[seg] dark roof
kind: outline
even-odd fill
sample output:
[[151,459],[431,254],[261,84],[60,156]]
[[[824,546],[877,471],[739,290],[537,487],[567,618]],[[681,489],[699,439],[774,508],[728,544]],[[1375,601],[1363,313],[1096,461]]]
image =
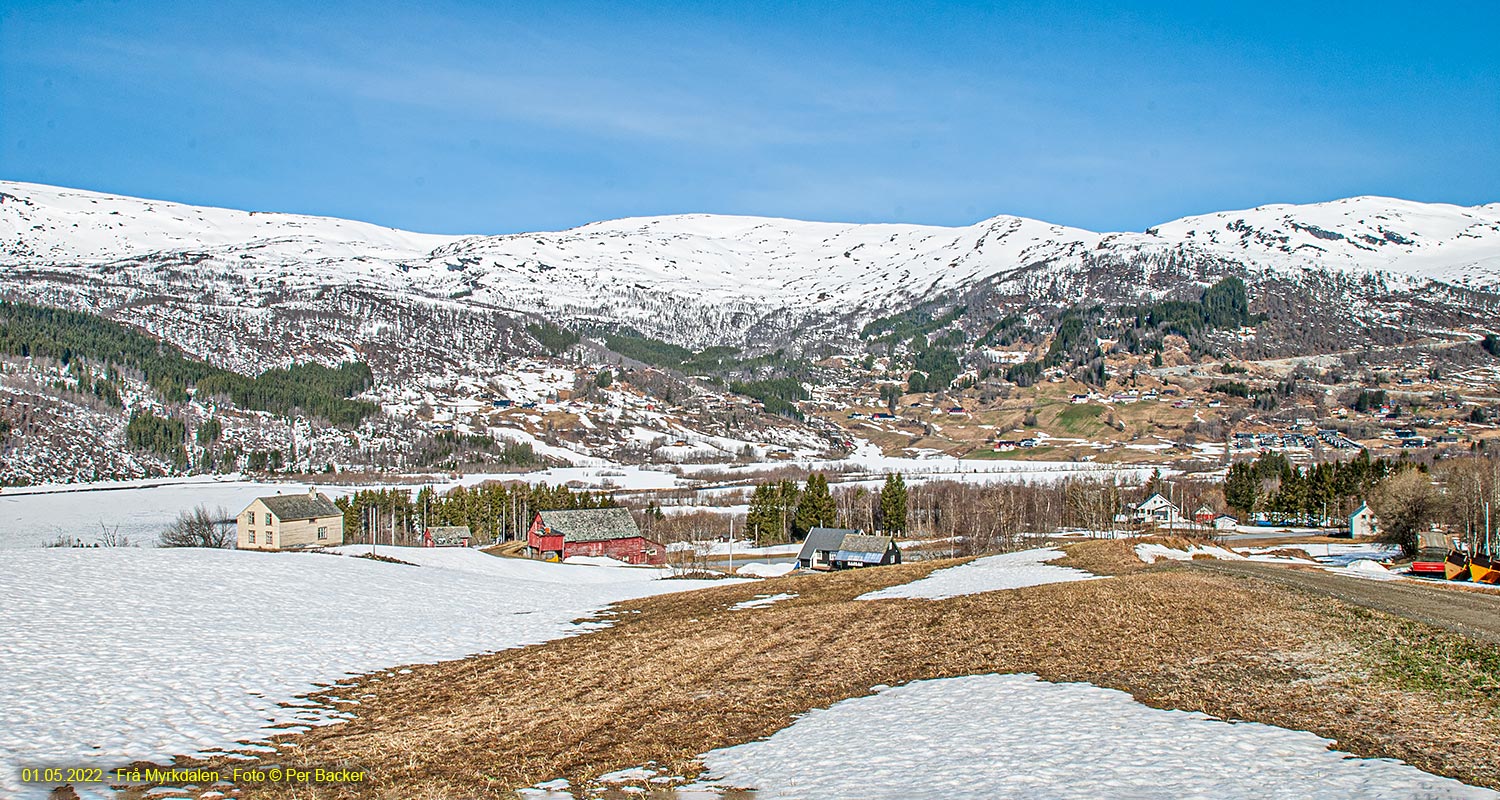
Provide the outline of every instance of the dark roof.
[[431,535],[435,544],[460,544],[462,540],[471,538],[471,532],[469,526],[431,526],[427,530]]
[[810,529],[798,556],[799,560],[811,560],[813,553],[817,551],[838,551],[847,535],[860,535],[859,530],[816,527]]
[[599,509],[557,510],[539,512],[543,524],[554,535],[558,533],[563,534],[565,542],[582,542],[601,541],[642,536],[641,532],[630,512],[623,508],[605,508]]
[[311,493],[309,494],[299,494],[277,495],[258,498],[276,517],[282,520],[313,519],[321,517],[342,516],[343,512],[322,493]]
[[852,533],[844,536],[842,541],[837,549],[843,552],[852,552],[876,554],[883,554],[892,546],[892,537]]

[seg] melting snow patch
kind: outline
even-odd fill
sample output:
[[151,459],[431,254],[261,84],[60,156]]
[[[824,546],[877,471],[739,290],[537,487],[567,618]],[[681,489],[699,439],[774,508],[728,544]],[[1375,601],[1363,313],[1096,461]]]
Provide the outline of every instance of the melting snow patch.
[[730,606],[730,610],[743,610],[767,607],[781,600],[791,599],[796,597],[797,593],[780,593],[768,595],[758,595],[753,599],[740,602]]
[[1319,800],[1358,798],[1500,798],[1500,794],[1432,775],[1390,759],[1361,759],[1329,748],[1332,742],[1314,734],[1255,723],[1227,723],[1196,712],[1158,710],[1142,705],[1123,692],[1082,684],[1049,684],[1029,675],[982,675],[916,682],[810,712],[769,739],[709,752],[701,757],[711,781],[722,786],[753,787],[766,797],[795,798],[1068,798],[1124,797],[1147,800],[1189,797]]
[[655,770],[645,767],[632,767],[601,775],[597,780],[601,783],[622,783],[634,781],[646,781],[656,774]]
[[938,570],[919,580],[867,593],[856,599],[865,600],[903,598],[938,600],[957,596],[1055,583],[1093,579],[1099,577],[1081,570],[1044,563],[1063,556],[1063,552],[1055,548],[1045,548],[980,558],[959,566]]
[[1159,560],[1164,559],[1182,561],[1188,561],[1199,555],[1205,555],[1212,558],[1226,560],[1245,560],[1245,557],[1228,549],[1214,546],[1192,546],[1185,550],[1170,548],[1163,545],[1149,544],[1137,544],[1134,549],[1137,556],[1145,563],[1154,563]]
[[794,571],[798,566],[794,563],[770,564],[752,563],[738,568],[735,574],[753,577],[768,578],[779,577]]

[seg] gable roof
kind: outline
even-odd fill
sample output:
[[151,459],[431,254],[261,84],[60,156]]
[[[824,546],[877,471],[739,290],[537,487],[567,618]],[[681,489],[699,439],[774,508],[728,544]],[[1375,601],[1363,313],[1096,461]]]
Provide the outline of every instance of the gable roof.
[[335,516],[342,517],[343,513],[329,498],[321,493],[301,493],[297,494],[277,495],[257,498],[280,520],[310,519]]
[[869,535],[852,533],[844,536],[838,548],[839,551],[880,555],[885,553],[892,546],[893,540],[890,536]]
[[460,544],[463,540],[471,538],[471,529],[467,526],[432,526],[426,529],[425,533],[429,534],[434,544]]
[[1153,508],[1171,508],[1175,509],[1178,507],[1159,492],[1156,492],[1139,503],[1136,507],[1138,509],[1147,510]]
[[562,533],[565,542],[583,542],[602,541],[625,538],[640,537],[642,533],[627,508],[603,508],[598,509],[556,510],[538,512],[543,524],[554,535]]
[[847,535],[859,535],[859,531],[852,529],[845,529],[818,527],[810,529],[798,555],[799,560],[810,560],[815,551],[838,551]]

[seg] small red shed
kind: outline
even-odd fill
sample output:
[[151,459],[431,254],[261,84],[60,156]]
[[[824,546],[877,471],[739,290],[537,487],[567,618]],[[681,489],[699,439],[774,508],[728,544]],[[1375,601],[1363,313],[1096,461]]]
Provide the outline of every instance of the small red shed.
[[436,526],[423,529],[422,546],[427,547],[470,547],[472,536],[468,526]]
[[527,534],[528,553],[531,557],[549,560],[561,560],[574,556],[605,556],[631,564],[662,564],[665,559],[665,549],[661,544],[645,538],[628,510],[620,508],[538,511]]

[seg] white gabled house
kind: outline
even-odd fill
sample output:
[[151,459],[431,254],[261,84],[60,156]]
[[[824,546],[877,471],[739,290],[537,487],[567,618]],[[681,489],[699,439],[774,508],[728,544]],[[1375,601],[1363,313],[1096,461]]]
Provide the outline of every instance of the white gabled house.
[[343,512],[324,495],[312,488],[305,494],[275,495],[255,499],[237,516],[237,548],[248,550],[284,550],[339,546],[343,541]]
[[1117,516],[1116,521],[1137,524],[1173,525],[1184,521],[1181,510],[1160,493],[1154,493],[1141,502],[1130,506],[1127,512]]
[[1360,506],[1348,517],[1348,527],[1349,535],[1353,538],[1367,538],[1372,537],[1379,533],[1379,522],[1373,511],[1369,508],[1367,504],[1362,502]]

